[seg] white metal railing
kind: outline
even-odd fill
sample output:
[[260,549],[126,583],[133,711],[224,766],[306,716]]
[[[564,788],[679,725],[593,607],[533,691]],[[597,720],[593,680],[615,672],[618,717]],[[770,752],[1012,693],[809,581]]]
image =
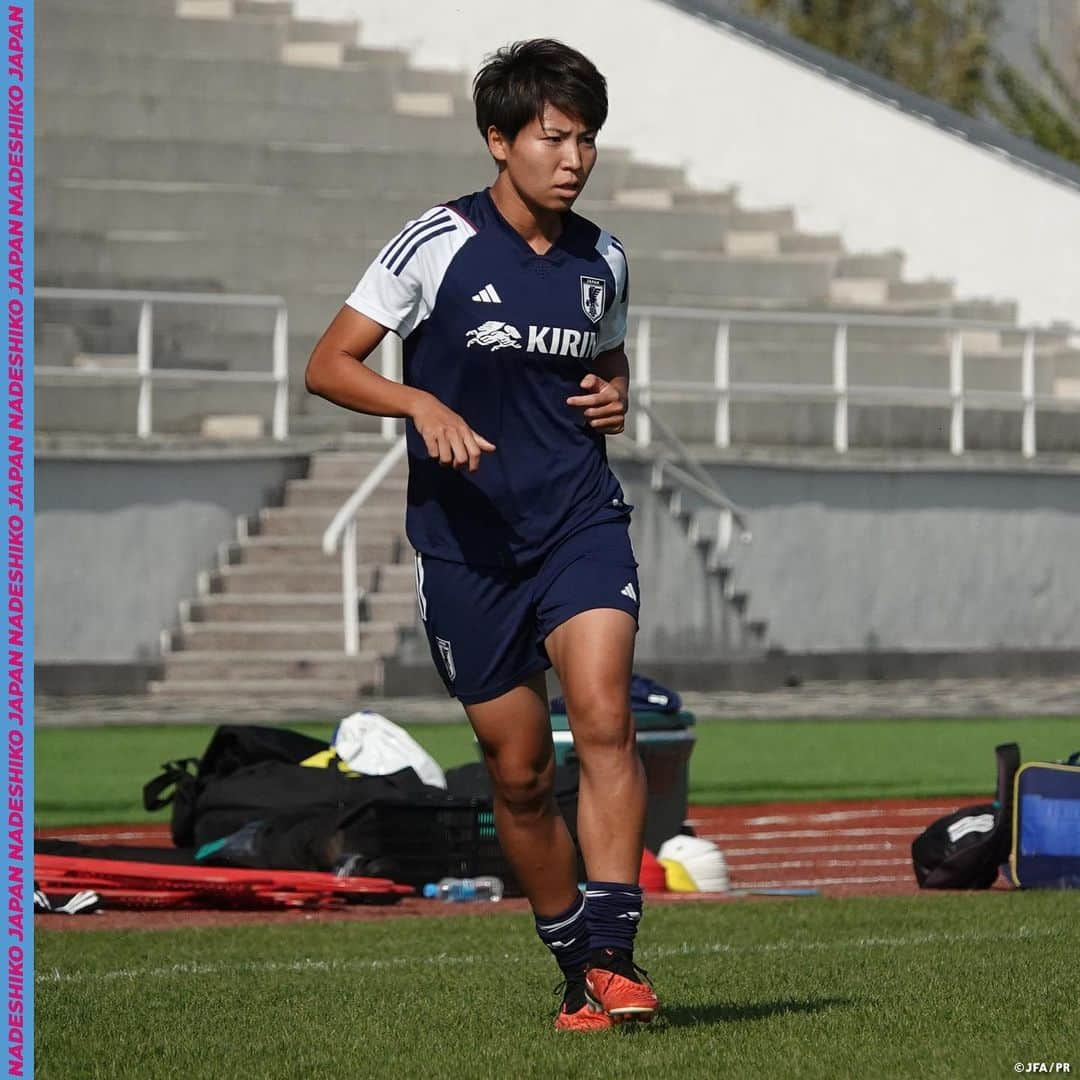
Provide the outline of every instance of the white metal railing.
[[[153,405],[152,388],[154,383],[182,380],[227,383],[272,383],[275,389],[272,417],[272,437],[280,440],[288,437],[288,320],[286,302],[279,296],[127,290],[76,289],[53,287],[36,287],[35,298],[75,301],[139,304],[135,369],[99,369],[44,365],[35,367],[35,376],[69,379],[131,379],[137,382],[136,430],[139,437],[148,438],[153,432]],[[153,367],[153,317],[155,304],[165,304],[269,308],[275,311],[270,373],[173,368],[163,369]]]
[[341,545],[343,597],[344,645],[346,655],[357,655],[359,651],[359,606],[362,596],[357,579],[357,513],[406,453],[406,438],[401,435],[338,511],[323,534],[322,543],[323,552],[330,556]]
[[[714,443],[724,449],[732,444],[731,403],[736,400],[819,401],[833,405],[833,447],[842,454],[848,450],[848,405],[940,405],[950,410],[950,451],[961,455],[965,448],[965,412],[968,407],[993,405],[1017,409],[1021,415],[1021,453],[1028,458],[1036,456],[1036,408],[1075,412],[1080,402],[1036,392],[1035,368],[1037,339],[1044,337],[1064,338],[1078,333],[1070,327],[1037,328],[991,321],[853,314],[682,308],[644,306],[631,309],[631,318],[637,320],[634,333],[633,386],[639,407],[634,422],[634,438],[639,447],[649,447],[657,417],[651,406],[658,401],[693,402],[710,399],[716,403]],[[936,389],[895,386],[851,386],[848,368],[848,330],[853,327],[867,327],[942,331],[949,336],[948,389]],[[731,378],[731,327],[735,324],[832,327],[832,383],[734,382]],[[653,320],[688,320],[716,324],[711,382],[652,379]],[[989,331],[1022,336],[1016,391],[973,389],[965,385],[964,332]]]
[[719,512],[718,533],[715,540],[718,551],[728,551],[737,527],[741,541],[750,543],[752,535],[746,512],[722,492],[714,480],[695,458],[682,441],[651,405],[637,400],[637,410],[645,412],[650,423],[656,427],[669,451],[674,453],[676,461],[672,460],[667,452],[639,447],[651,459],[653,468],[652,485],[655,490],[663,489],[670,479],[682,490],[690,492]]

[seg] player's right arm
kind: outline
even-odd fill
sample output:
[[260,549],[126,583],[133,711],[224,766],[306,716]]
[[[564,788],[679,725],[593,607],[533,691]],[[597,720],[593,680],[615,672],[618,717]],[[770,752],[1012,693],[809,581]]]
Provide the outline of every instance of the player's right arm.
[[380,253],[314,348],[306,368],[305,383],[308,391],[346,408],[365,414],[410,419],[423,439],[430,456],[445,465],[477,471],[482,453],[494,451],[496,447],[476,431],[460,416],[428,392],[387,379],[366,365],[367,360],[390,330],[406,338],[428,314],[437,288],[438,271],[461,240],[449,211],[437,207],[415,222],[410,222]]

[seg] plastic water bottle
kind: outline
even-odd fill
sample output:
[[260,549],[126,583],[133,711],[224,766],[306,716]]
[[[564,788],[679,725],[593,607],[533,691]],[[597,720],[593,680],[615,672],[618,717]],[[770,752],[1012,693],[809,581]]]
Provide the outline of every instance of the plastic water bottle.
[[441,900],[445,902],[499,901],[503,898],[504,886],[500,878],[492,876],[481,876],[474,878],[459,878],[447,877],[442,879],[437,883],[430,883],[424,886],[423,897]]

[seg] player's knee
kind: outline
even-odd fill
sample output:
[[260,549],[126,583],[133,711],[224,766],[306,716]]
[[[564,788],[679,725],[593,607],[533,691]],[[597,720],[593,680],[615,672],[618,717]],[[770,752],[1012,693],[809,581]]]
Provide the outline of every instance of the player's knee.
[[636,752],[633,727],[629,708],[625,701],[598,696],[591,699],[571,704],[570,714],[576,752],[583,765],[587,766],[591,760],[606,758],[624,758]]
[[493,777],[494,786],[499,800],[514,814],[534,814],[544,811],[551,803],[553,796],[553,769],[539,769],[528,763],[506,763],[496,765]]

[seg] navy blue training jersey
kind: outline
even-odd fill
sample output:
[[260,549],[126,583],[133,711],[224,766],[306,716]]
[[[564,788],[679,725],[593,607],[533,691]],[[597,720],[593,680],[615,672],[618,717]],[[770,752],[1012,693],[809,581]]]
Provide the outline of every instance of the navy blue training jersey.
[[347,304],[404,338],[404,382],[434,395],[498,448],[483,455],[474,475],[442,465],[431,458],[412,422],[407,422],[409,462],[407,533],[414,548],[426,556],[483,566],[522,566],[538,559],[560,541],[587,524],[627,514],[621,487],[608,466],[604,436],[590,429],[581,410],[567,405],[596,355],[623,343],[628,299],[627,260],[620,241],[582,217],[568,212],[561,236],[547,253],[539,256],[497,210],[487,189],[433,208],[410,223],[383,249],[347,300]]

